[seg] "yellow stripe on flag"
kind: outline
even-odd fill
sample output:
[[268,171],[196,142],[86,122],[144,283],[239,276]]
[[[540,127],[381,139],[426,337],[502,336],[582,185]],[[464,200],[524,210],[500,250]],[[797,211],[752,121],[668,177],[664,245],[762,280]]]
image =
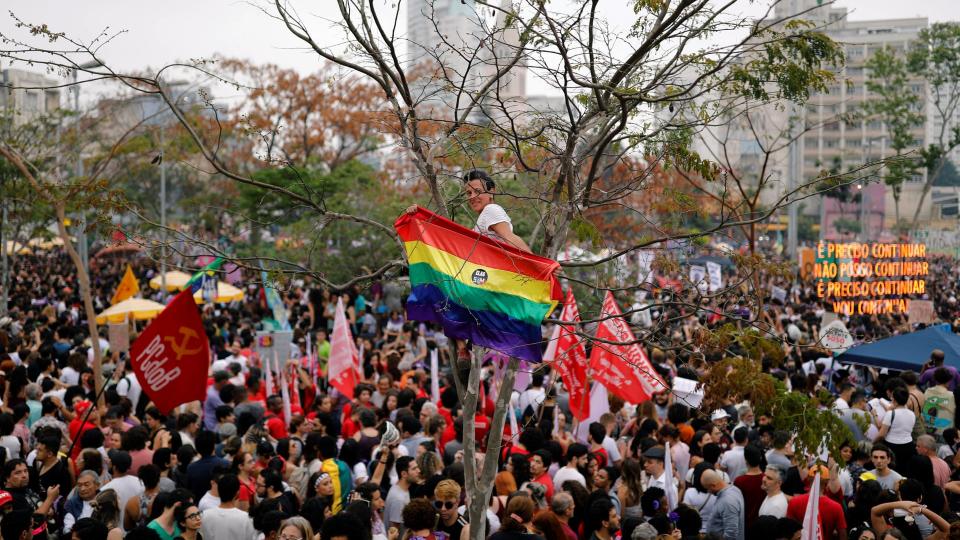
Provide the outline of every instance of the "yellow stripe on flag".
[[[551,282],[538,280],[518,273],[483,266],[470,262],[421,242],[407,241],[405,246],[410,264],[426,263],[437,271],[447,275],[468,286],[490,291],[513,295],[538,303],[551,303]],[[478,270],[482,271],[475,282],[475,274]]]
[[125,273],[120,283],[117,288],[111,302],[111,306],[136,295],[139,291],[139,284],[133,273],[132,268],[128,265]]

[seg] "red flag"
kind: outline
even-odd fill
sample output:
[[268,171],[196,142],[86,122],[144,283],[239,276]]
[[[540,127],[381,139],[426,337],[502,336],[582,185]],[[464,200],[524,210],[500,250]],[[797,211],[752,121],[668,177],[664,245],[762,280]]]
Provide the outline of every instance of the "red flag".
[[[555,328],[543,358],[559,373],[569,393],[569,404],[572,414],[581,421],[588,417],[590,412],[590,404],[587,395],[587,360],[584,346],[581,339],[571,326],[557,324]],[[567,292],[560,317],[560,321],[571,322],[579,322],[580,318],[575,298],[571,287]]]
[[345,314],[342,298],[338,298],[333,331],[330,343],[330,350],[328,364],[328,382],[344,395],[351,398],[354,394],[354,388],[358,382],[356,366],[359,362],[359,354],[353,340]]
[[196,400],[204,400],[206,393],[206,383],[210,362],[209,345],[192,291],[188,289],[179,294],[144,331],[132,345],[131,350],[132,365],[137,378],[145,392],[162,412],[168,412],[178,405]]
[[609,391],[634,404],[649,400],[653,394],[668,388],[649,361],[642,347],[635,343],[636,339],[630,329],[614,299],[612,293],[608,291],[605,298],[600,318],[604,320],[598,325],[596,337],[600,340],[630,344],[617,345],[596,341],[591,352],[590,365],[594,379],[605,385]]

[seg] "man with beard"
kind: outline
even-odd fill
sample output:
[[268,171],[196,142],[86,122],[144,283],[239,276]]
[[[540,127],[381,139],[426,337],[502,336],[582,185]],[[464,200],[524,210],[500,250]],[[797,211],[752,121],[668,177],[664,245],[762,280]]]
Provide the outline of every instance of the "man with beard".
[[529,464],[531,482],[540,483],[546,487],[546,500],[552,500],[554,493],[554,485],[549,473],[549,469],[552,463],[552,457],[549,451],[542,449],[533,453],[528,460]]
[[653,399],[657,415],[661,423],[666,422],[670,403],[670,397],[671,393],[669,389],[666,389],[653,395]]
[[607,499],[601,499],[593,502],[590,507],[589,512],[589,516],[590,522],[594,529],[591,540],[611,540],[620,529],[619,517],[613,504]]

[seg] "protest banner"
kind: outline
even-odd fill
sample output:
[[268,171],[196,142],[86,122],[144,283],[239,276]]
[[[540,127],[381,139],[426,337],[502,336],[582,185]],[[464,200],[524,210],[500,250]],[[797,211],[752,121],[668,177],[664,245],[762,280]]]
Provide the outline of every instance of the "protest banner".
[[205,398],[207,377],[210,363],[209,343],[192,292],[188,289],[177,296],[144,331],[131,347],[132,367],[144,391],[162,413],[168,412],[178,405]]

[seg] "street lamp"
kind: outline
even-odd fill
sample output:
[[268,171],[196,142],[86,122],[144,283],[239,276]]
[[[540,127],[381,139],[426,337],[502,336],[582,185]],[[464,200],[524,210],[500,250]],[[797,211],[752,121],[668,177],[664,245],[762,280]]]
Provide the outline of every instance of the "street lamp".
[[[78,66],[72,70],[72,88],[74,100],[74,109],[78,116],[76,121],[79,122],[80,107],[79,103],[80,87],[78,83],[78,74],[79,70],[88,70],[103,66],[101,62],[95,60]],[[85,268],[89,268],[88,245],[88,241],[85,229],[86,225],[86,218],[85,213],[81,210],[78,222],[79,231],[78,240],[78,250],[82,261]],[[79,179],[84,173],[82,154],[82,150],[78,147],[75,166],[75,176]]]

